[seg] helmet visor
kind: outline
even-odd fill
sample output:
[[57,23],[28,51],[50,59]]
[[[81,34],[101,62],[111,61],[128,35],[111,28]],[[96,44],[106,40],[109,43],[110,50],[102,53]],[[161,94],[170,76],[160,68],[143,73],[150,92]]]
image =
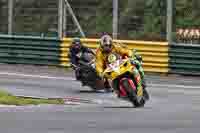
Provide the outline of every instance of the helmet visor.
[[104,44],[103,49],[105,52],[110,52],[111,48],[112,48],[112,44]]

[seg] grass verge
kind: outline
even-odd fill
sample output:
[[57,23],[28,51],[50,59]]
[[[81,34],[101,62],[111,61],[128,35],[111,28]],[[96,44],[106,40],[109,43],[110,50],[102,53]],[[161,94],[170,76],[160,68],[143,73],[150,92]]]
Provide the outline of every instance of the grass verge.
[[15,105],[19,106],[28,105],[32,105],[47,104],[64,104],[64,101],[61,99],[41,99],[27,98],[17,97],[10,94],[4,91],[1,91],[0,89],[0,104],[7,105]]

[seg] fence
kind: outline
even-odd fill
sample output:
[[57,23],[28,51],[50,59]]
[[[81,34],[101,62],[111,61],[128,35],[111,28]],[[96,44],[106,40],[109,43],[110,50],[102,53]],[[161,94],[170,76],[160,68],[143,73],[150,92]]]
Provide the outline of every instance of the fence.
[[[48,65],[55,66],[69,67],[70,65],[68,56],[69,48],[72,38],[64,38],[63,40],[59,40],[51,38],[45,38],[26,36],[9,36],[5,35],[5,36],[1,35],[0,38],[0,63],[21,64]],[[127,45],[129,49],[137,49],[138,53],[142,55],[144,61],[143,65],[145,72],[164,73],[171,73],[189,75],[200,75],[200,64],[199,62],[200,58],[199,53],[200,55],[200,45],[176,44],[170,44],[169,46],[167,42],[160,42],[140,41],[118,40],[113,41],[115,42],[122,43]],[[90,48],[95,49],[98,47],[98,39],[82,39],[83,43]]]
[[0,0],[0,14],[1,18],[0,25],[0,33],[16,35],[23,35],[42,36],[46,36],[50,37],[59,35],[57,33],[58,21],[57,23],[58,17],[58,1],[52,0],[4,0]]
[[[166,40],[166,1],[160,0],[147,1],[145,0],[125,0],[121,1],[117,0],[108,0],[104,1],[100,0],[0,0],[0,15],[3,21],[0,22],[0,32],[6,34],[22,35],[45,36],[51,37],[53,36],[57,37],[61,34],[66,37],[80,36],[80,32],[79,28],[81,27],[87,38],[95,38],[100,36],[102,32],[107,32],[111,34],[115,32],[119,39],[140,40]],[[68,1],[69,6],[65,5]],[[80,23],[80,27],[76,26]],[[79,21],[74,21],[77,19]],[[70,10],[72,7],[72,11]]]
[[200,44],[200,20],[199,15],[200,1],[198,0],[175,0],[174,3],[173,3],[176,10],[174,11],[173,18],[173,32],[176,33],[176,36],[174,36],[174,40],[172,41],[179,43],[191,43]]
[[170,46],[169,55],[170,59],[169,63],[170,73],[182,74],[189,75],[200,75],[200,45],[196,45],[180,44],[171,44]]
[[0,26],[0,33],[3,34],[7,34],[8,32],[8,1],[6,0],[2,1],[4,0],[0,0],[0,19],[1,17]]
[[170,46],[169,53],[170,59],[169,63],[170,73],[182,74],[193,75],[200,75],[200,66],[199,62],[200,58],[199,56],[200,52],[200,23],[199,15],[200,1],[198,0],[175,0],[173,4],[174,5],[173,20],[173,42]]
[[2,36],[1,34],[0,39],[0,61],[1,63],[20,64],[27,64],[44,65],[48,65],[59,66],[60,64],[60,41],[55,39],[48,38],[44,38],[19,36]]
[[[0,62],[2,63],[17,64],[26,64],[43,65],[58,66],[69,67],[70,65],[68,56],[69,48],[71,42],[71,38],[65,38],[61,41],[55,39],[49,38],[45,38],[18,36],[2,36],[1,34],[0,39]],[[117,40],[117,42],[123,43],[127,45],[129,49],[137,49],[139,53],[143,56],[144,62],[144,66],[145,72],[149,72],[168,73],[169,69],[168,68],[168,63],[169,59],[168,54],[168,44],[165,42],[155,42],[139,41],[135,41]],[[83,39],[82,41],[87,44],[87,46],[93,49],[97,48],[98,46],[98,39]]]
[[[200,22],[199,15],[200,1],[198,0],[145,0],[125,0],[121,1],[117,0],[107,0],[105,1],[99,0],[19,0],[0,0],[0,15],[1,19],[0,24],[0,34],[8,34],[11,36],[0,36],[0,43],[1,61],[9,63],[25,63],[34,64],[36,63],[50,65],[66,65],[68,61],[67,56],[69,41],[61,44],[62,40],[62,36],[70,38],[77,36],[81,36],[82,31],[86,36],[86,38],[97,38],[101,35],[102,32],[107,32],[116,36],[121,40],[144,40],[139,42],[131,41],[122,41],[128,46],[135,47],[141,53],[145,60],[144,66],[146,71],[152,71],[176,73],[198,74],[200,70],[199,59],[200,29]],[[168,41],[170,45],[161,45],[154,42],[150,43],[145,41]],[[95,48],[97,39],[92,41],[89,39],[89,46]],[[34,37],[14,36],[16,35],[25,35],[38,36]],[[50,39],[50,37],[54,37],[58,39]]]
[[[120,43],[122,43],[128,46],[129,49],[137,49],[138,53],[142,55],[144,62],[144,64],[143,64],[145,72],[150,72],[167,73],[169,72],[168,65],[169,58],[168,53],[168,51],[169,47],[167,42],[157,42],[141,41],[137,41],[119,40],[115,40],[115,42]],[[64,66],[70,66],[69,61],[68,55],[70,43],[71,43],[71,39],[69,38],[64,38],[62,43],[61,46],[61,52],[62,50],[61,57],[61,65]],[[83,43],[85,43],[87,47],[89,47],[93,49],[96,49],[98,46],[98,39],[82,39]]]
[[[0,0],[0,15],[1,19],[0,24],[0,33],[6,34],[23,35],[27,35],[55,37],[61,36],[68,37],[81,36],[80,32],[80,28],[82,28],[87,38],[95,38],[100,36],[102,32],[115,33],[119,39],[138,40],[163,41],[170,40],[171,36],[173,42],[182,43],[200,43],[199,26],[200,26],[199,11],[200,4],[199,0],[147,0],[149,1],[143,0],[108,0],[104,1],[100,0],[38,0]],[[65,3],[68,2],[69,6]],[[80,27],[77,27],[79,23]]]

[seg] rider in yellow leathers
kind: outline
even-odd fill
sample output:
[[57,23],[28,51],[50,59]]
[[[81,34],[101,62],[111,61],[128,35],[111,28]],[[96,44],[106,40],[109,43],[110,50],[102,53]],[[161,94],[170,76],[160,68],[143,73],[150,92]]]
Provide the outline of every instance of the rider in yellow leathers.
[[[110,53],[116,53],[122,56],[123,57],[131,57],[133,59],[132,62],[135,66],[136,64],[137,69],[134,70],[134,76],[135,78],[140,74],[142,80],[141,81],[143,82],[139,82],[137,83],[137,87],[139,90],[142,86],[144,90],[144,93],[146,93],[146,86],[144,78],[144,72],[141,64],[139,60],[138,59],[139,56],[132,51],[127,48],[128,47],[123,47],[122,45],[115,43],[117,44],[114,44],[112,38],[108,35],[103,35],[100,40],[100,46],[97,50],[96,55],[96,70],[99,76],[102,77],[103,75],[104,70],[106,69],[107,59]],[[107,80],[105,80],[105,86],[109,86]],[[149,97],[147,93],[146,99],[149,99]]]

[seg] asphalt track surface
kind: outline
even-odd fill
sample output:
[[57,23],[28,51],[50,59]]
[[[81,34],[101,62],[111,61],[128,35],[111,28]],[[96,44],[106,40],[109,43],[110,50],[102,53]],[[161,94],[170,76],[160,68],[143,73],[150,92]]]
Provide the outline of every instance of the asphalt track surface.
[[200,77],[186,77],[173,75],[165,76],[147,75],[148,87],[151,97],[150,101],[147,102],[144,108],[132,108],[132,105],[128,102],[119,100],[110,93],[106,94],[86,93],[80,92],[80,90],[88,90],[87,87],[81,87],[80,84],[75,81],[72,73],[60,68],[38,67],[40,66],[2,65],[0,67],[0,88],[8,91],[16,95],[34,96],[41,97],[76,97],[84,99],[89,99],[95,101],[95,103],[79,103],[75,105],[66,105],[62,106],[50,105],[30,106],[22,107],[0,107],[0,127],[1,133],[137,133],[200,133]]

